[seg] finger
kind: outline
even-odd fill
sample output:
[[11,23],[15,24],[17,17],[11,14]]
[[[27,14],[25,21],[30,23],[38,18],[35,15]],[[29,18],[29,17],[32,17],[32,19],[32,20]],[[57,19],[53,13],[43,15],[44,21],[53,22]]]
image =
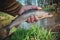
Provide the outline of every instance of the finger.
[[32,9],[41,10],[42,8],[37,6],[33,6]]
[[41,10],[42,8],[41,7],[29,5],[30,10],[31,9],[34,9],[39,10],[37,9]]
[[41,7],[29,5],[30,6],[25,6],[25,9],[26,11],[30,9],[35,9],[35,10],[39,9],[43,9]]
[[30,16],[30,21],[33,22],[34,22],[34,16]]
[[26,22],[30,23],[30,18],[28,18]]
[[29,5],[30,6],[24,6],[20,9],[18,13],[21,14],[25,11],[32,9],[39,10],[43,9],[41,7]]
[[38,21],[38,17],[36,16],[34,16],[34,20],[37,21]]

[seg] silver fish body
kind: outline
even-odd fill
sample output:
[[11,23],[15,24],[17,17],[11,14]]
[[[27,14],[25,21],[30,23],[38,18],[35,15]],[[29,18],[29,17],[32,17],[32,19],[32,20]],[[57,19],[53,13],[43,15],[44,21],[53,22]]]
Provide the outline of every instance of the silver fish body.
[[[41,20],[42,18],[40,18],[41,16],[42,15],[45,13],[47,13],[47,15],[49,14],[48,12],[42,11],[38,10],[40,11],[32,10],[30,11],[28,11],[24,13],[20,16],[19,16],[11,23],[9,23],[11,24],[7,26],[10,28],[11,28],[20,24],[24,21],[26,21],[28,17],[30,17],[31,15],[35,16],[34,15],[38,16]],[[47,17],[49,16],[47,16],[45,16]],[[45,17],[44,16],[44,18],[45,18]]]
[[[21,24],[22,22],[28,20],[26,19],[32,15],[38,15],[36,16],[41,17],[41,15],[44,15],[42,14],[47,13],[47,15],[50,13],[44,11],[38,10],[29,10],[23,13],[19,16],[14,19],[10,24],[3,28],[0,28],[0,31],[2,29],[6,29],[7,31],[7,35],[8,35],[11,28]],[[46,17],[50,17],[48,16],[46,16]],[[44,16],[44,18],[45,18],[45,17]]]

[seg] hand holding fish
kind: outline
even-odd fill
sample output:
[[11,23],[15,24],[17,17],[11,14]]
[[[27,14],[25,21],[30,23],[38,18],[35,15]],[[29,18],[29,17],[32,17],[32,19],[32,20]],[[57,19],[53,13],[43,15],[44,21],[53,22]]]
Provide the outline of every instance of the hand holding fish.
[[[31,9],[37,10],[41,10],[43,8],[35,6],[34,6],[28,5],[30,6],[23,6],[19,12],[19,14],[23,14],[22,13]],[[27,17],[27,21],[28,23],[38,21],[39,17],[38,19],[38,16],[33,16],[31,15],[28,19]],[[40,17],[44,18],[44,17],[48,15],[48,13],[43,13]]]

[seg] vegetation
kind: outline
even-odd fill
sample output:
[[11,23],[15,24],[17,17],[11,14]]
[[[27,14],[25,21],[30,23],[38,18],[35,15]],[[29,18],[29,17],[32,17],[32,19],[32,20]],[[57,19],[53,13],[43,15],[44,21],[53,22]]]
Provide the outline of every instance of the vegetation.
[[44,11],[52,12],[55,11],[55,7],[52,5],[48,5],[43,7],[42,7]]
[[0,27],[8,25],[14,17],[6,13],[2,12],[0,12]]
[[[0,12],[0,28],[4,27],[9,24],[14,17],[6,13],[2,12]],[[2,29],[1,31],[0,29],[0,39],[1,39],[6,36],[6,32],[7,34],[6,29]]]
[[38,25],[30,25],[32,26],[28,29],[19,28],[13,33],[14,34],[10,36],[9,39],[10,40],[56,40],[56,35],[52,35],[54,34],[50,31],[47,31],[47,30],[43,28],[39,28]]

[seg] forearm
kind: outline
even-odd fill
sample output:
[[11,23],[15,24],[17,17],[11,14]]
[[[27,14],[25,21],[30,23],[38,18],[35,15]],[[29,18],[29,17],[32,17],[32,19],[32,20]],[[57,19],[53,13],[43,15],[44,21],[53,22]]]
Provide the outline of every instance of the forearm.
[[15,1],[17,0],[2,0],[0,3],[0,11],[6,12],[14,16],[17,15],[18,15],[18,11],[21,9],[22,5],[17,2]]

